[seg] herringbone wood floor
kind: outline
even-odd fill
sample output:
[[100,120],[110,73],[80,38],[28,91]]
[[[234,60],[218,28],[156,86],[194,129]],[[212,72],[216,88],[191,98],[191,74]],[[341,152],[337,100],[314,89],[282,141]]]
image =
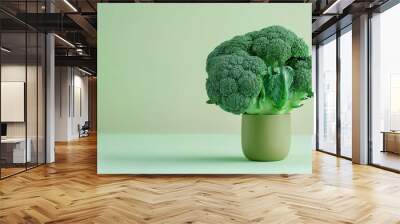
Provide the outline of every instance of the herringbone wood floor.
[[373,167],[353,165],[348,161],[317,152],[314,153],[314,171],[313,175],[217,176],[96,176],[96,139],[91,137],[80,141],[57,145],[57,163],[40,167],[7,179],[0,181],[0,223],[173,223],[297,223],[400,223],[400,175],[381,170]]

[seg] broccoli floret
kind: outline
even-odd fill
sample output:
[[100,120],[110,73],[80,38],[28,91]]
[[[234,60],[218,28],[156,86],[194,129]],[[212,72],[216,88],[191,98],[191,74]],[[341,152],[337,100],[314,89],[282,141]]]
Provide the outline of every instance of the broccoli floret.
[[212,51],[209,55],[207,59],[207,61],[211,58],[218,56],[223,55],[231,54],[243,51],[243,52],[247,52],[251,46],[252,42],[252,40],[250,36],[246,35],[242,36],[237,36],[229,40],[222,43]]
[[210,98],[209,103],[213,103],[218,105],[226,111],[238,114],[245,112],[250,104],[252,99],[256,97],[259,93],[262,87],[262,80],[260,76],[262,74],[266,71],[266,66],[261,59],[251,56],[246,53],[239,53],[228,55],[222,55],[215,57],[209,59],[208,67],[207,70],[209,75],[206,82],[206,87],[209,98]]
[[288,65],[294,69],[293,83],[291,87],[293,91],[306,93],[307,98],[308,97],[312,97],[313,95],[311,85],[312,87],[311,72],[312,67],[311,62],[311,56],[307,56],[309,57],[301,58],[292,58],[288,63]]
[[255,40],[252,46],[252,52],[256,55],[264,60],[266,64],[273,65],[275,62],[277,65],[281,65],[285,63],[291,56],[291,46],[283,40],[281,39],[268,39],[264,37],[262,37]]
[[290,112],[292,109],[302,106],[301,102],[306,99],[312,97],[311,80],[311,58],[307,44],[293,32],[281,26],[271,26],[258,31],[254,31],[243,35],[237,36],[220,44],[207,57],[206,69],[208,76],[206,83],[206,87],[209,98],[208,103],[219,105],[223,110],[237,114],[245,113],[252,114],[281,114]]
[[298,38],[292,43],[291,52],[291,56],[295,58],[307,58],[309,54],[308,46],[307,45],[302,39]]

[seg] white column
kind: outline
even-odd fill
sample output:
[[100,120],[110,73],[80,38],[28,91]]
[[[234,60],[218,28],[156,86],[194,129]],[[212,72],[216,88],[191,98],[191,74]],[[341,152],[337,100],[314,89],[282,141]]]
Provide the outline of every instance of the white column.
[[51,163],[55,161],[55,147],[54,143],[55,125],[55,51],[54,34],[47,34],[46,39],[46,50],[47,48],[46,57],[47,62],[46,73],[46,88],[47,86],[46,95],[47,104],[46,113],[46,141],[47,145],[46,152],[46,163]]
[[[55,45],[54,34],[50,33],[46,35],[46,163],[50,163],[55,162],[55,146],[54,142],[55,130]],[[46,1],[46,12],[54,12],[54,6],[52,1]]]

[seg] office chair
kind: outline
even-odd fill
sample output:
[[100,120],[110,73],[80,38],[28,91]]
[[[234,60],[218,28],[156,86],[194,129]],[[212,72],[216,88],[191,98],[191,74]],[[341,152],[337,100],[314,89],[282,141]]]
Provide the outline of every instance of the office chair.
[[90,124],[89,126],[89,121],[85,121],[85,122],[80,128],[80,125],[78,125],[79,133],[79,138],[83,137],[87,137],[89,134]]

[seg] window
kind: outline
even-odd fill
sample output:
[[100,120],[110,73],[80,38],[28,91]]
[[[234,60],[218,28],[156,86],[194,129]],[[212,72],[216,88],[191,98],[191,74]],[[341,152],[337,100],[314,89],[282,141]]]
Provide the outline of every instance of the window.
[[352,158],[352,37],[351,26],[342,31],[340,38],[340,145],[340,154],[345,157]]
[[397,5],[384,12],[373,16],[371,20],[372,37],[371,60],[372,60],[370,104],[371,104],[370,119],[371,122],[370,127],[372,146],[370,155],[370,159],[373,164],[397,170],[400,170],[400,103],[400,69],[399,62],[400,42],[399,44],[400,34],[397,29],[400,18],[400,5]]
[[336,105],[336,75],[337,77],[336,68],[336,37],[333,37],[324,43],[319,45],[318,52],[318,100],[317,104],[318,110],[318,149],[324,151],[332,153],[336,153]]

